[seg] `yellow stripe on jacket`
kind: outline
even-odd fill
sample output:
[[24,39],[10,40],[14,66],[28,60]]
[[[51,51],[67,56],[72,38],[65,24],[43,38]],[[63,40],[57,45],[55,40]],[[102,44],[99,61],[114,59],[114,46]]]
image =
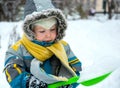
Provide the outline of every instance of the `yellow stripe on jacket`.
[[8,82],[9,82],[13,81],[12,80],[10,75],[7,69],[6,68],[5,72],[7,76],[8,80],[7,78]]
[[17,67],[17,64],[14,64],[13,67],[17,70],[20,75],[22,72],[20,69],[20,68]]

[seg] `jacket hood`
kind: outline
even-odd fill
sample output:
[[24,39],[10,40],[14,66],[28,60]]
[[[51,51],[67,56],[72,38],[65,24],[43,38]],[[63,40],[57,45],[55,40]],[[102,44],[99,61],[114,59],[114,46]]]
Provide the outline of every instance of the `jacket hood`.
[[56,41],[60,40],[64,37],[66,28],[67,28],[67,23],[65,17],[62,12],[61,10],[55,8],[52,4],[50,0],[27,0],[25,6],[24,17],[25,17],[23,25],[23,30],[25,34],[30,40],[34,40],[34,34],[31,28],[31,24],[35,21],[42,19],[51,17],[55,17],[57,20],[57,36]]

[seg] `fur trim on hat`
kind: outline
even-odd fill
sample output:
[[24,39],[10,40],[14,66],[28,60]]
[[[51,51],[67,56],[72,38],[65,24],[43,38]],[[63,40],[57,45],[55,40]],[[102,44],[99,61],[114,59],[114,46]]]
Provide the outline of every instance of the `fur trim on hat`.
[[25,33],[30,40],[33,40],[34,38],[34,34],[30,26],[33,22],[38,20],[50,17],[55,17],[57,20],[57,24],[58,22],[57,27],[57,36],[56,41],[60,40],[64,37],[66,28],[67,28],[67,23],[65,17],[62,12],[61,10],[57,9],[53,9],[55,8],[51,9],[43,10],[39,12],[33,12],[33,13],[26,16],[24,21],[23,28],[24,33]]

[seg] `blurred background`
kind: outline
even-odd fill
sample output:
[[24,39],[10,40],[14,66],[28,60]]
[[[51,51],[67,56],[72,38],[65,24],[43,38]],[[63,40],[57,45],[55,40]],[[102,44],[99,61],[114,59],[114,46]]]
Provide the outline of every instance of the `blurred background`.
[[[120,0],[52,0],[52,2],[56,8],[57,8],[61,9],[67,18],[70,19],[74,20],[77,19],[88,19],[90,15],[91,16],[95,16],[97,14],[102,14],[106,15],[106,14],[108,15],[108,19],[112,19],[113,16],[116,15],[116,19],[120,19],[119,15],[120,11]],[[23,20],[24,7],[25,1],[26,0],[0,0],[0,21],[16,21]]]

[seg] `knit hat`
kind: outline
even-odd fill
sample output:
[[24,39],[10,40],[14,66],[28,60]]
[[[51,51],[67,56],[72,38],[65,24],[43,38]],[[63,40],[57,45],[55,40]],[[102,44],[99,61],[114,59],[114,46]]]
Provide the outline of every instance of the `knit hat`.
[[46,18],[35,21],[32,25],[33,27],[32,28],[33,30],[34,26],[40,26],[48,30],[49,29],[54,25],[57,23],[56,19],[53,17],[49,18]]
[[23,30],[26,35],[30,40],[34,40],[34,33],[31,28],[31,24],[33,24],[33,23],[44,19],[55,18],[57,22],[57,36],[56,41],[60,40],[64,37],[66,28],[67,28],[67,25],[65,17],[62,12],[62,11],[54,7],[50,0],[26,0],[25,8],[24,13],[24,17],[25,17],[23,25]]

